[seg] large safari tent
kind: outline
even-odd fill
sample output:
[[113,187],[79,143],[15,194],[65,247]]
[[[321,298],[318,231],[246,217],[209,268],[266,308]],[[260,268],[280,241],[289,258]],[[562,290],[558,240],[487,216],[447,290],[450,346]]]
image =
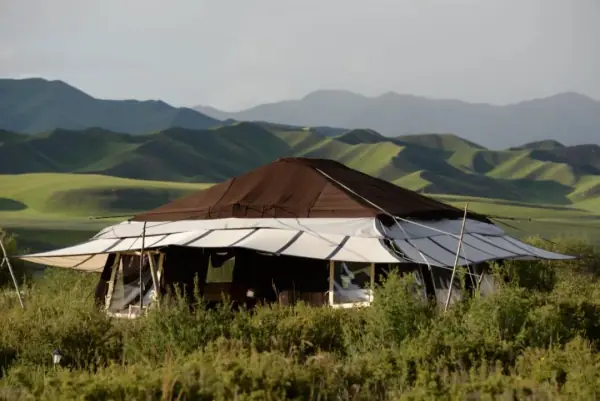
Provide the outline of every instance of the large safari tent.
[[372,300],[372,289],[382,275],[392,270],[415,273],[423,294],[436,297],[439,303],[447,301],[449,293],[453,301],[463,295],[456,280],[450,280],[456,265],[467,268],[467,287],[484,292],[493,290],[493,280],[484,272],[489,261],[504,260],[567,259],[571,257],[539,249],[510,236],[484,216],[459,209],[349,168],[332,160],[301,158],[284,158],[104,229],[88,241],[68,248],[21,256],[24,260],[45,265],[101,273],[95,297],[111,314],[131,317],[177,287],[188,297],[196,291],[209,302],[218,301],[223,294],[238,303],[269,302],[295,303],[298,299],[313,304],[340,307],[369,304]]

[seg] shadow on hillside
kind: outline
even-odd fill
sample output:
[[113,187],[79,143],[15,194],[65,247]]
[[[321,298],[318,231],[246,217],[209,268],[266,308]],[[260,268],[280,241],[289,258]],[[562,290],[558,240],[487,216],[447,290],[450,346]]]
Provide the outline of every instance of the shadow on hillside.
[[21,202],[12,199],[6,198],[0,198],[0,211],[19,211],[27,209],[27,205]]
[[432,183],[426,189],[428,193],[455,195],[481,197],[500,199],[518,202],[554,204],[555,205],[571,205],[572,203],[568,196],[572,191],[571,187],[552,181],[541,181],[522,179],[516,180],[496,179],[484,176],[465,173],[458,170],[452,175],[429,171],[422,172],[422,178]]
[[179,198],[191,192],[187,190],[159,188],[118,188],[114,189],[106,188],[100,188],[96,189],[75,189],[57,192],[52,195],[45,206],[51,210],[65,210],[75,214],[79,213],[83,214],[104,211],[112,213],[127,212],[135,213],[155,208]]
[[579,146],[567,147],[550,150],[535,150],[530,153],[530,158],[546,162],[563,163],[572,167],[577,174],[590,175],[596,175],[600,174],[600,146],[596,145],[577,145]]

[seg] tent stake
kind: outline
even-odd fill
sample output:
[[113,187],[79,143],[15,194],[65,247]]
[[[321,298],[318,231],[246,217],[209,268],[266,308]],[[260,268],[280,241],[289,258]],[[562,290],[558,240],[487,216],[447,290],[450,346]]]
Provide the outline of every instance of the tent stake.
[[9,258],[5,247],[3,243],[4,238],[0,238],[0,247],[2,251],[3,255],[3,259],[1,264],[0,265],[1,268],[4,264],[6,264],[9,270],[17,295],[18,298],[22,309],[24,309],[24,305],[19,288],[18,283],[14,274],[13,268]]
[[444,309],[444,311],[447,311],[451,297],[453,288],[453,282],[457,268],[460,252],[462,245],[462,243],[466,221],[468,210],[468,203],[465,205],[463,221],[461,227],[456,255],[452,273],[449,286],[448,293]]
[[142,314],[143,304],[143,283],[142,276],[143,266],[143,262],[145,247],[146,224],[146,222],[144,222],[143,226],[142,237],[141,252],[140,256],[139,273],[139,277],[140,299],[140,315]]

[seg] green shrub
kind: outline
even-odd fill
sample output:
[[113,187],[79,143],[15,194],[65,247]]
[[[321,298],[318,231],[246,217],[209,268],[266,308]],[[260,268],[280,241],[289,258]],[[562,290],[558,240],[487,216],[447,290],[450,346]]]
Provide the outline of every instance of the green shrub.
[[[98,276],[51,269],[34,282],[26,283],[26,310],[22,310],[8,286],[0,292],[0,369],[0,398],[26,400],[83,399],[92,400],[115,399],[284,400],[419,400],[490,399],[593,400],[600,394],[600,288],[596,274],[597,253],[583,244],[568,244],[586,252],[584,260],[553,263],[515,262],[496,269],[496,274],[507,274],[511,280],[491,296],[467,298],[445,311],[415,296],[413,276],[392,276],[376,289],[375,303],[369,308],[349,309],[314,308],[306,305],[258,307],[254,312],[234,311],[226,304],[214,310],[190,306],[178,298],[164,299],[160,308],[152,309],[146,317],[134,320],[111,319],[93,306],[93,292]],[[65,363],[54,370],[50,353],[57,347],[65,354]]]

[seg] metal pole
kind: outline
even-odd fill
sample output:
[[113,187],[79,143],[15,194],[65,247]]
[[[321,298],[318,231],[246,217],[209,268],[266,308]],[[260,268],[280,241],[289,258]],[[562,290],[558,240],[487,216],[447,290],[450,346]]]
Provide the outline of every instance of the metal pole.
[[0,247],[4,256],[2,264],[0,264],[0,267],[6,263],[16,290],[17,295],[22,309],[24,309],[24,305],[20,292],[19,288],[18,283],[14,274],[13,268],[3,243],[3,238],[0,238]]
[[444,311],[447,311],[449,304],[453,288],[453,282],[457,267],[461,248],[462,247],[462,243],[464,231],[468,210],[468,203],[465,205],[463,221],[461,227],[456,255],[453,269],[450,281],[447,298],[445,304]]
[[139,268],[139,277],[140,299],[140,315],[142,314],[143,304],[143,283],[142,276],[143,266],[143,262],[145,247],[146,222],[144,222],[143,226],[141,250]]

